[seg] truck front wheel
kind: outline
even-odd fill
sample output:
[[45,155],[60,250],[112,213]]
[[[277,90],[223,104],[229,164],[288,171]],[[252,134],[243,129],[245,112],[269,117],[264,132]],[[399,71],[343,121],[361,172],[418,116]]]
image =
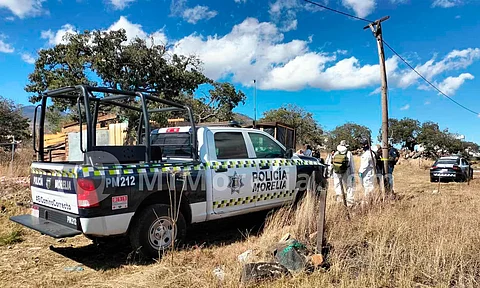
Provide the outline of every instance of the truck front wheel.
[[132,248],[143,256],[153,258],[159,258],[164,251],[170,248],[175,244],[182,241],[186,234],[186,223],[181,211],[179,214],[176,223],[174,221],[171,216],[172,215],[171,210],[169,205],[161,204],[155,204],[146,207],[141,211],[132,224],[129,235]]

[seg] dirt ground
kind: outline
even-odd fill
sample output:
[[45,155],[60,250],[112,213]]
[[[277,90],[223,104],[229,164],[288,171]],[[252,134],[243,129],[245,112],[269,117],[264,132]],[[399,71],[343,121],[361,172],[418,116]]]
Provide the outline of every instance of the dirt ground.
[[[472,287],[479,286],[480,276],[480,230],[477,225],[480,214],[480,181],[476,179],[469,183],[429,183],[429,162],[413,160],[400,162],[395,171],[395,190],[401,199],[350,211],[352,220],[346,220],[344,209],[333,201],[333,192],[331,187],[328,196],[326,239],[331,248],[328,258],[331,268],[308,275],[300,274],[287,279],[258,284],[267,287]],[[110,245],[97,246],[83,236],[59,240],[53,239],[10,222],[7,217],[29,212],[29,190],[27,178],[10,178],[0,177],[0,238],[0,278],[3,287],[78,287],[82,286],[103,287],[142,287],[154,285],[158,287],[238,287],[242,264],[238,263],[237,256],[248,249],[254,249],[254,259],[262,260],[266,252],[282,233],[291,231],[300,221],[286,225],[271,222],[263,231],[265,213],[258,213],[234,219],[197,226],[189,233],[188,248],[169,253],[160,260],[152,263],[142,264],[129,257],[131,251],[127,241],[121,239]],[[220,280],[211,272],[216,268],[221,268],[225,274],[224,280]],[[302,221],[309,217],[303,215]],[[362,194],[357,190],[357,197]]]

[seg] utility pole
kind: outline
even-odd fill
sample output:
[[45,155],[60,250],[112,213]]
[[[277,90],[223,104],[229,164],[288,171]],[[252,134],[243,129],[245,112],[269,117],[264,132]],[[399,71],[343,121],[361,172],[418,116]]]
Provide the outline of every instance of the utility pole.
[[388,160],[389,156],[388,137],[388,98],[387,91],[388,93],[387,77],[385,63],[385,58],[384,53],[382,31],[381,23],[389,19],[389,15],[375,21],[364,27],[364,29],[370,28],[373,34],[377,41],[378,50],[380,67],[382,90],[381,96],[382,108],[382,158],[384,170],[383,173],[385,194],[391,195],[392,188],[389,179],[385,176],[392,177],[392,175],[388,175]]

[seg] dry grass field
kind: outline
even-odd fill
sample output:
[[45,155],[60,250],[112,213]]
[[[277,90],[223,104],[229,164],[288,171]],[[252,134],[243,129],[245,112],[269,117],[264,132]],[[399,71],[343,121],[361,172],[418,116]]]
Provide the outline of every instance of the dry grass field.
[[[259,287],[480,287],[480,180],[474,180],[469,183],[449,183],[433,184],[429,182],[428,169],[431,162],[412,160],[400,162],[395,171],[395,190],[400,197],[396,200],[350,210],[351,220],[347,221],[343,207],[333,202],[333,192],[330,187],[328,198],[326,236],[330,249],[328,255],[329,269],[317,271],[310,275],[302,274],[272,282],[259,283]],[[91,241],[81,236],[58,241],[21,227],[9,221],[7,217],[29,211],[25,206],[29,199],[28,181],[24,178],[0,178],[0,282],[3,287],[85,287],[238,287],[242,265],[237,260],[237,256],[249,248],[255,251],[252,260],[268,260],[268,250],[285,232],[289,232],[302,241],[308,241],[307,235],[315,230],[315,200],[308,197],[295,212],[286,207],[269,218],[264,228],[257,233],[258,223],[262,223],[263,215],[232,220],[226,225],[205,225],[195,228],[190,235],[189,247],[178,251],[170,252],[157,262],[143,264],[128,260],[129,246],[122,240],[104,248],[93,245]],[[224,269],[225,277],[221,282],[212,272],[217,267]],[[67,271],[80,264],[83,271]]]

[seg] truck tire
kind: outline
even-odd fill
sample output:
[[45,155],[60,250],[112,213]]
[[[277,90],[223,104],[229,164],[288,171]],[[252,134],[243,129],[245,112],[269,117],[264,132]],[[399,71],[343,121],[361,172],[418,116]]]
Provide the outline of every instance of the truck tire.
[[171,215],[169,205],[161,204],[155,204],[146,207],[141,211],[132,224],[129,234],[130,241],[132,248],[142,256],[150,258],[159,258],[164,251],[172,247],[173,244],[178,244],[185,238],[186,232],[186,224],[185,219],[180,211],[175,228],[173,224],[173,219],[168,215]]

